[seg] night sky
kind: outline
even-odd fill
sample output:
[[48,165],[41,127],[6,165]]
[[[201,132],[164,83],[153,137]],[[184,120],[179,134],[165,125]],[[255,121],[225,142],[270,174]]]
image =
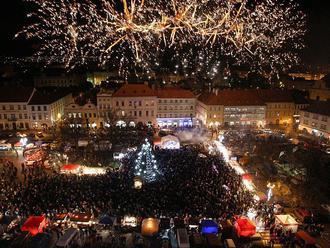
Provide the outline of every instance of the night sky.
[[[307,16],[307,28],[308,30],[306,38],[306,44],[307,48],[303,51],[302,60],[306,65],[330,65],[330,1],[326,0],[296,0],[300,2]],[[16,40],[13,38],[16,32],[20,30],[26,20],[25,16],[27,12],[26,8],[27,4],[21,2],[24,0],[5,0],[1,2],[0,29],[0,55],[15,56],[30,55],[31,51],[30,44],[22,40]]]

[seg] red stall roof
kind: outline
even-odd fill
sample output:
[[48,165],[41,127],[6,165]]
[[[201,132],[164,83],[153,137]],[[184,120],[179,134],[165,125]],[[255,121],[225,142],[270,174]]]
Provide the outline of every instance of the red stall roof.
[[80,165],[78,164],[65,164],[67,165],[63,165],[61,168],[61,170],[68,171],[72,171],[76,170],[80,168]]
[[42,233],[44,228],[48,225],[47,224],[45,216],[30,216],[21,227],[21,231],[25,231],[29,232],[32,236],[34,236],[39,233]]
[[315,245],[316,243],[315,239],[310,236],[309,234],[304,231],[298,231],[296,234],[297,237],[302,239],[304,240],[306,244],[311,245]]
[[256,232],[256,227],[248,218],[244,217],[241,217],[236,220],[236,224],[235,224],[237,232],[239,236],[248,237],[253,236]]

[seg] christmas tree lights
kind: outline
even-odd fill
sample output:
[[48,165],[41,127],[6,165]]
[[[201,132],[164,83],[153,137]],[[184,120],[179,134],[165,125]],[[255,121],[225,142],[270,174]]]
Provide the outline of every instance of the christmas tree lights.
[[143,144],[136,160],[135,161],[135,175],[138,176],[142,177],[146,182],[150,182],[155,181],[156,178],[159,173],[157,163],[154,156],[152,149],[152,147],[149,142],[148,139],[145,139],[145,143]]

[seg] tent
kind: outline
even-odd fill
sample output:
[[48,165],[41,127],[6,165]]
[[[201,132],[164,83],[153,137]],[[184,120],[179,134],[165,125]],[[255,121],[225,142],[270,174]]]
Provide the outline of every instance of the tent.
[[111,225],[112,227],[114,220],[113,222],[113,218],[111,218],[111,217],[107,215],[103,215],[103,217],[102,215],[99,221],[99,224],[106,225]]
[[142,221],[141,232],[142,235],[145,236],[153,236],[159,232],[159,225],[160,221],[157,219],[151,218],[147,218]]
[[80,169],[81,168],[80,165],[76,164],[65,164],[67,165],[63,165],[61,168],[61,172],[68,173],[77,173]]
[[287,215],[276,215],[275,218],[275,223],[280,225],[282,226],[284,230],[289,231],[290,229],[292,233],[296,233],[298,228],[299,223],[290,215],[286,214]]
[[179,139],[175,136],[172,135],[168,135],[161,138],[161,148],[164,149],[180,149],[180,143]]
[[21,229],[22,232],[26,231],[30,233],[33,237],[34,236],[39,233],[42,233],[44,228],[47,226],[47,221],[45,217],[46,216],[30,216],[25,222],[22,226]]
[[218,227],[217,223],[212,220],[202,220],[201,225],[201,230],[202,234],[217,234],[218,232]]
[[237,219],[236,218],[236,222],[235,226],[237,233],[238,236],[241,237],[248,237],[253,236],[256,232],[256,227],[252,222],[251,220],[245,217],[241,217]]

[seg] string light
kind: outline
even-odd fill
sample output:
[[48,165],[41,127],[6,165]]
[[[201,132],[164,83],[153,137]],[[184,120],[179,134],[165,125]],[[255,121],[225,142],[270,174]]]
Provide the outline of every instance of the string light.
[[145,139],[145,143],[142,146],[137,158],[135,162],[135,175],[138,176],[142,177],[145,181],[150,182],[154,181],[159,173],[157,163],[155,159],[155,156],[153,155],[152,148],[148,140],[149,139]]

